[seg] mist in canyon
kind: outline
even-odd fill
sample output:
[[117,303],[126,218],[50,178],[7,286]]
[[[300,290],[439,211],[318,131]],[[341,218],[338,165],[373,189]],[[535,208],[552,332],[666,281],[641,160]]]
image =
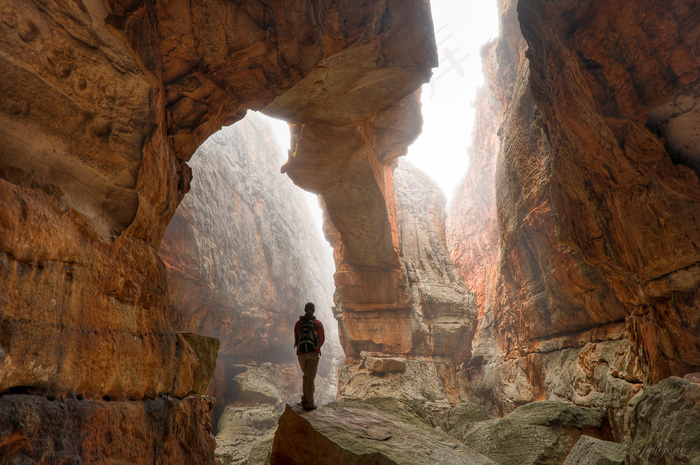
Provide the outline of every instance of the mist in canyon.
[[[0,463],[269,464],[696,464],[700,459],[700,188],[698,177],[698,99],[700,92],[700,7],[688,1],[501,0],[472,10],[423,1],[332,2],[44,1],[25,0],[0,5]],[[318,410],[299,408],[301,373],[294,353],[292,329],[306,301],[314,301],[328,334],[317,379]],[[267,116],[289,124],[289,147],[277,144]],[[433,120],[438,102],[446,101],[457,111]],[[475,51],[462,33],[484,29]]]

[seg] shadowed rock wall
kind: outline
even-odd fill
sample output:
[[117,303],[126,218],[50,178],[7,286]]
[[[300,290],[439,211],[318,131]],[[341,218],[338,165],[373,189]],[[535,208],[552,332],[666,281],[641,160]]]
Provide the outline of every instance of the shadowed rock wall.
[[696,101],[700,72],[697,36],[700,26],[696,11],[684,2],[583,2],[522,0],[501,3],[501,38],[484,50],[487,76],[496,76],[480,98],[481,127],[497,128],[498,140],[482,139],[473,151],[474,161],[459,198],[451,205],[448,238],[452,255],[467,282],[479,292],[480,318],[471,366],[460,374],[465,391],[495,400],[494,408],[508,411],[519,404],[545,398],[565,398],[582,405],[622,408],[643,385],[697,370],[700,365],[700,275],[698,269],[700,234],[700,183],[693,169],[696,138],[694,130],[681,130],[695,107],[679,103]]

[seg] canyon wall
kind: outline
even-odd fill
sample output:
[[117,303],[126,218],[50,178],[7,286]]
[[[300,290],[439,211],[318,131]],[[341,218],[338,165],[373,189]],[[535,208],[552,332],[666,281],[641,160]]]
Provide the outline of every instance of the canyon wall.
[[[236,411],[268,405],[281,415],[284,402],[297,403],[301,397],[301,375],[293,346],[293,328],[307,301],[316,303],[317,317],[325,324],[326,338],[317,379],[317,400],[323,403],[335,400],[339,367],[343,364],[344,355],[339,343],[337,325],[332,313],[334,287],[332,278],[334,269],[330,248],[323,238],[302,192],[280,170],[284,158],[271,130],[262,116],[249,113],[243,120],[214,134],[199,147],[190,163],[193,173],[192,188],[181,204],[167,228],[159,252],[165,264],[169,295],[168,310],[173,327],[178,330],[198,333],[217,338],[221,342],[215,373],[206,393],[216,398],[213,422],[219,446],[236,438],[226,438],[218,426],[225,410]],[[250,384],[270,384],[266,395],[258,394]]]
[[535,399],[566,399],[581,405],[609,407],[616,411],[610,419],[621,432],[626,402],[648,384],[700,370],[700,222],[700,185],[697,173],[697,129],[692,127],[700,73],[697,36],[700,30],[696,9],[683,2],[583,2],[523,0],[500,2],[501,37],[483,50],[489,84],[477,101],[480,114],[475,134],[492,134],[476,138],[470,171],[449,211],[448,234],[451,254],[465,280],[478,294],[480,320],[472,359],[458,376],[465,396],[477,396],[502,413]]
[[[178,399],[197,394],[181,406],[192,411],[190,426],[202,433],[189,450],[202,450],[203,463],[213,460],[207,425],[199,411],[212,406],[201,394],[217,343],[211,339],[176,332],[169,321],[166,269],[157,252],[166,227],[190,185],[192,173],[186,162],[211,133],[242,118],[247,109],[261,109],[295,123],[295,149],[286,169],[301,186],[323,195],[325,204],[360,269],[399,263],[391,202],[387,201],[386,167],[413,139],[421,123],[415,91],[428,77],[437,57],[427,1],[323,2],[193,2],[182,0],[93,0],[0,2],[0,141],[0,319],[0,392],[44,396],[52,402],[76,396],[76,408],[121,408],[110,401],[146,402],[166,395]],[[350,239],[356,226],[381,239],[363,250]],[[12,453],[40,454],[19,444]],[[377,274],[396,277],[394,267]],[[162,434],[185,434],[179,428]],[[177,416],[177,408],[162,413]],[[147,408],[166,408],[156,402]]]
[[[358,301],[346,303],[341,286],[338,290],[335,312],[339,322],[342,343],[347,356],[346,364],[341,373],[338,397],[344,399],[357,399],[386,396],[427,401],[457,402],[459,397],[455,380],[455,366],[470,358],[471,343],[476,327],[476,297],[462,283],[450,259],[445,241],[445,198],[437,184],[424,173],[405,161],[399,161],[392,174],[401,271],[401,286],[405,289],[404,308],[352,305]],[[373,297],[371,289],[363,288],[366,297]]]

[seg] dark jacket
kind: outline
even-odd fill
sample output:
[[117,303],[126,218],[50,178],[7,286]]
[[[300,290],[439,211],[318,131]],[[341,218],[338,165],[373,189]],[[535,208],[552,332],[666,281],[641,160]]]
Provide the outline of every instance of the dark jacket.
[[[308,319],[314,319],[314,326],[319,338],[319,346],[314,352],[320,353],[320,349],[323,345],[325,341],[325,337],[324,328],[322,322],[313,316],[308,316],[304,315],[299,318],[295,325],[294,332],[295,342],[299,331],[300,326],[302,321]],[[300,355],[308,352],[301,352],[299,348],[297,347],[296,355]]]

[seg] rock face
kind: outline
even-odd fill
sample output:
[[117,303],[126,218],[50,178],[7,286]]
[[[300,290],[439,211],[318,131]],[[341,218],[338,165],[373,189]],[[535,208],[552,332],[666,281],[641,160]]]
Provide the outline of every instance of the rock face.
[[[164,394],[183,398],[201,386],[198,354],[169,322],[165,267],[157,252],[166,227],[190,185],[191,171],[186,162],[209,135],[241,118],[247,109],[265,109],[269,114],[282,115],[297,125],[296,146],[287,170],[300,185],[325,195],[325,205],[352,250],[350,215],[364,216],[367,234],[387,238],[364,251],[366,256],[397,263],[396,235],[391,228],[392,203],[385,200],[387,166],[413,139],[421,121],[414,91],[427,79],[437,59],[428,3],[424,1],[336,2],[193,2],[182,0],[88,0],[47,2],[24,0],[0,5],[0,199],[0,392],[19,391],[59,397],[76,394],[91,399],[152,399]],[[324,156],[338,134],[350,134],[347,146],[330,158]],[[328,172],[345,181],[323,190],[312,187],[331,178]],[[362,211],[346,200],[371,192]],[[295,167],[317,164],[305,174]]]
[[163,465],[180,463],[215,464],[213,451],[214,443],[208,416],[213,404],[213,399],[200,396],[177,399],[169,397],[140,401],[92,401],[69,398],[61,400],[50,400],[42,396],[9,394],[0,397],[0,455],[3,464],[28,463],[53,464],[58,463],[155,464]]
[[[338,290],[335,312],[340,324],[342,343],[348,358],[342,372],[339,393],[340,398],[363,398],[369,396],[396,396],[412,398],[451,398],[456,402],[457,392],[454,380],[455,364],[469,358],[472,337],[475,331],[476,309],[474,295],[461,285],[447,252],[444,233],[445,215],[445,200],[438,187],[425,174],[402,161],[393,172],[393,192],[396,208],[396,224],[399,242],[402,286],[406,293],[401,307],[395,308],[396,300],[389,305],[361,304],[345,301],[344,284],[337,279],[344,265],[339,264],[337,237],[333,234],[331,242],[336,244],[336,283]],[[391,364],[397,354],[403,366],[409,358],[403,375],[399,369],[374,368]],[[354,290],[372,301],[372,287],[361,286],[357,283]]]
[[[552,401],[543,401],[528,404],[519,408],[502,418],[475,423],[457,436],[464,444],[485,455],[501,465],[546,464],[559,464],[563,462],[582,434],[601,436],[606,414],[601,410],[576,406]],[[459,430],[450,430],[454,435]]]
[[409,408],[393,399],[373,399],[365,402],[342,402],[332,403],[309,412],[287,406],[279,422],[273,445],[271,464],[285,464],[290,465],[314,463],[320,465],[329,464],[375,464],[380,465],[452,463],[495,464],[492,460],[466,447],[451,437],[422,422]]
[[623,421],[628,402],[644,385],[697,370],[700,360],[700,273],[698,268],[700,231],[700,184],[694,168],[697,141],[694,131],[685,129],[698,93],[697,35],[700,25],[684,2],[608,2],[604,6],[593,2],[521,0],[500,2],[501,37],[485,50],[485,69],[491,85],[479,99],[481,115],[475,131],[499,135],[479,139],[472,152],[474,159],[459,196],[451,206],[447,232],[452,256],[465,280],[478,294],[480,320],[471,360],[458,376],[464,395],[490,400],[493,411],[504,413],[523,403],[544,399],[566,399],[585,406],[612,408],[611,421],[619,438],[628,434]]
[[697,463],[700,459],[700,391],[700,385],[689,380],[671,377],[650,388],[636,400],[630,419],[631,441],[627,455],[627,463],[633,464],[660,463],[676,464],[685,463]]

